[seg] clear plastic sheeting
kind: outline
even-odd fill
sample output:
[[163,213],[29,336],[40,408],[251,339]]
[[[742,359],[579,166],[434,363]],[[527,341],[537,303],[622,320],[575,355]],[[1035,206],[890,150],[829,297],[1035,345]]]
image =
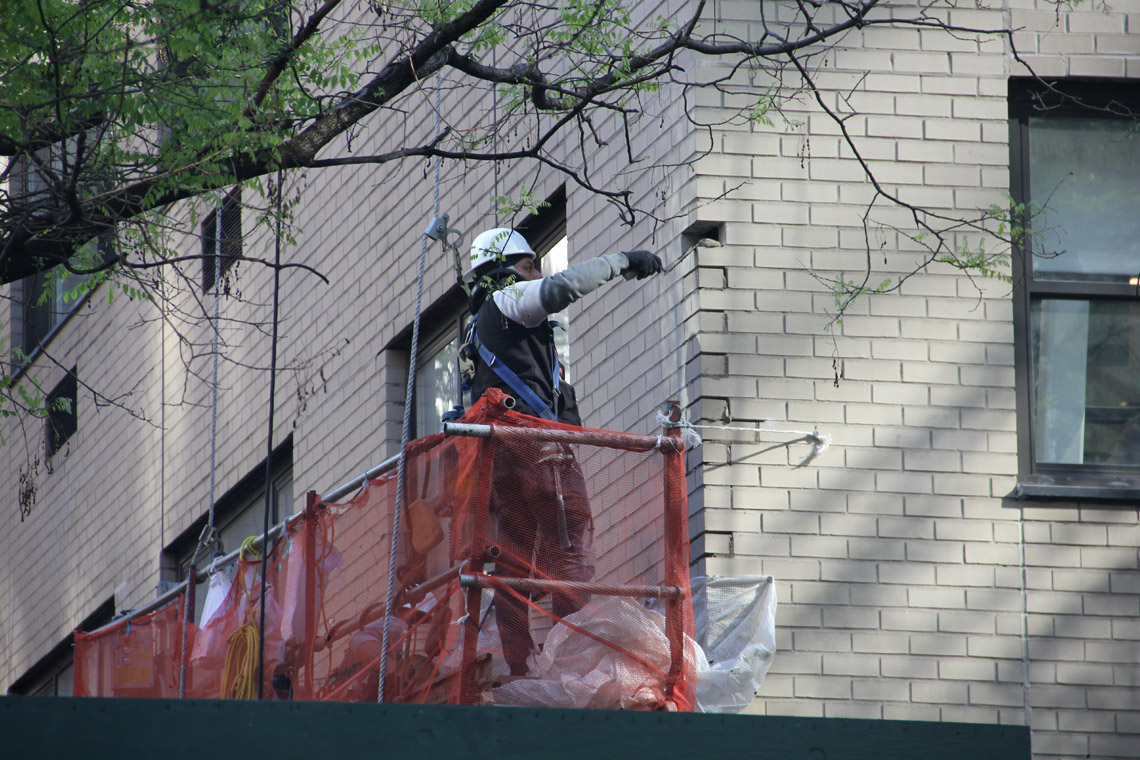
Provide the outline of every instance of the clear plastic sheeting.
[[777,602],[773,579],[769,576],[702,577],[691,578],[692,596],[696,636],[704,655],[704,659],[698,658],[696,677],[697,709],[702,712],[731,713],[740,712],[752,702],[770,667],[775,654],[775,617]]
[[[662,687],[670,667],[670,659],[665,616],[630,599],[611,597],[592,601],[580,610],[566,617],[550,631],[536,663],[537,676],[513,680],[492,690],[491,700],[498,705],[593,709],[649,709],[667,699]],[[687,669],[699,669],[701,659],[692,639],[686,636],[685,657]]]
[[[655,601],[645,606],[628,599],[595,600],[551,629],[534,667],[535,676],[506,682],[492,691],[491,702],[500,705],[573,708],[633,709],[661,702],[661,677],[669,665],[662,603]],[[776,596],[772,576],[700,577],[691,579],[696,640],[686,637],[685,655],[687,666],[695,670],[697,710],[711,713],[738,713],[752,702],[774,660]]]

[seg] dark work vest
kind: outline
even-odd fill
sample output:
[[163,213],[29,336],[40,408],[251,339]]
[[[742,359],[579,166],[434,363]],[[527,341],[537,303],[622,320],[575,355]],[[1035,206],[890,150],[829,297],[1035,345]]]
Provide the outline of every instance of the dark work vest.
[[[559,421],[575,425],[582,424],[573,399],[573,391],[564,385],[568,393],[558,393],[557,406],[551,404],[554,394],[552,355],[554,344],[553,330],[548,320],[531,329],[507,318],[499,309],[492,297],[487,297],[476,316],[476,330],[482,344],[519,376],[548,407],[556,410]],[[480,359],[476,359],[472,398],[479,399],[487,389],[494,387],[515,398],[517,411],[534,416],[541,416],[512,392],[508,384]]]

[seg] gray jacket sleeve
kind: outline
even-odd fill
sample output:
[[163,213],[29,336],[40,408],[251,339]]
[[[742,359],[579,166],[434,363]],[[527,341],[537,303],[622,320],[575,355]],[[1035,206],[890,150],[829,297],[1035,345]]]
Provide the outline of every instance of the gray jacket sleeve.
[[622,272],[628,265],[628,258],[622,252],[605,255],[583,262],[554,275],[537,280],[517,282],[493,293],[492,297],[504,316],[529,328],[541,324],[549,315],[561,311],[584,295],[591,292]]
[[619,275],[628,265],[628,260],[623,253],[613,253],[597,257],[575,265],[561,272],[542,279],[539,293],[542,307],[549,315],[561,311],[584,295],[593,291],[609,280]]

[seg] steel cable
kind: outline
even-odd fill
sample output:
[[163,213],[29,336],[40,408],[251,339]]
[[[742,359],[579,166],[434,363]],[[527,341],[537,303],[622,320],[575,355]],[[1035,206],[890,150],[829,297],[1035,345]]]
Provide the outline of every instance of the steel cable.
[[[423,283],[426,258],[430,240],[425,234],[421,239],[421,251],[419,260],[414,318],[408,364],[408,371],[402,427],[401,446],[397,474],[397,490],[392,525],[383,629],[377,702],[384,703],[384,684],[387,665],[392,607],[400,522],[404,500],[406,480],[406,454],[411,435],[411,418],[418,350]],[[434,193],[433,216],[439,216],[440,204],[441,159],[437,155],[434,160]],[[435,132],[438,139],[441,127],[441,75],[436,73]]]

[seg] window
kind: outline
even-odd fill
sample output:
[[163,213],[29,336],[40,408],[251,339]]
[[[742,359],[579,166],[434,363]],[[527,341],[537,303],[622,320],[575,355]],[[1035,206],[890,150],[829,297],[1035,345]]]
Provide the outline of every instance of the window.
[[23,279],[13,284],[12,327],[12,340],[15,366],[22,366],[48,342],[55,329],[64,321],[70,312],[69,304],[61,304],[60,293],[70,289],[72,283],[67,279],[60,281],[56,272],[63,272],[67,270],[53,270],[53,273],[40,273]]
[[[568,265],[568,248],[566,214],[567,207],[565,189],[561,186],[546,202],[545,206],[518,224],[517,228],[526,238],[538,255],[543,275],[547,276],[564,270]],[[561,312],[550,317],[561,326],[555,329],[555,344],[567,381],[572,381],[571,368],[570,325],[567,313]]]
[[1073,498],[1135,498],[1140,495],[1140,216],[1134,208],[1140,189],[1140,124],[1128,111],[1140,112],[1140,85],[1059,81],[1051,91],[1015,79],[1011,83],[1011,189],[1016,203],[1022,204],[1030,233],[1016,251],[1014,303],[1018,385],[1020,493],[1030,496]]
[[46,455],[49,460],[71,437],[77,430],[77,385],[76,370],[74,367],[46,397],[45,442]]
[[73,657],[61,661],[58,668],[44,675],[40,683],[36,686],[35,690],[29,693],[30,696],[74,696],[74,664]]
[[[461,398],[458,352],[469,318],[466,297],[457,285],[421,315],[421,341],[418,353],[413,401],[413,438],[440,432],[442,415],[457,405],[470,406],[470,397]],[[565,212],[566,205],[564,191],[560,188],[539,213],[528,217],[516,226],[539,255],[544,275],[565,269],[567,258]],[[569,380],[569,353],[568,320],[563,313],[552,317],[564,327],[555,331],[556,345]],[[410,352],[411,332],[410,326],[395,337],[389,347]]]
[[[13,349],[13,362],[17,368],[22,366],[51,340],[56,331],[79,306],[84,300],[83,296],[75,297],[75,288],[85,279],[84,275],[73,274],[62,266],[14,282],[11,291],[11,345]],[[90,266],[88,254],[93,251],[105,259],[113,256],[114,235],[112,231],[93,239],[73,260],[85,267]]]
[[[470,396],[461,398],[458,352],[469,318],[466,298],[459,287],[455,286],[421,316],[421,341],[418,353],[414,393],[412,436],[417,438],[439,432],[441,428],[441,416],[457,405],[470,406]],[[560,271],[567,266],[566,203],[564,190],[560,188],[537,213],[518,223],[515,228],[524,235],[538,255],[544,276]],[[555,344],[568,381],[570,356],[568,317],[563,313],[551,317],[563,326],[555,331]],[[392,341],[392,346],[410,352],[411,332],[410,326]]]
[[[554,331],[555,346],[567,381],[572,381],[571,368],[570,325],[569,317],[566,311],[551,315],[551,319],[558,324]],[[562,271],[568,266],[568,241],[563,231],[562,235],[548,251],[539,251],[541,261],[542,273],[546,276]]]
[[[11,345],[14,366],[19,369],[48,342],[58,328],[84,299],[70,296],[84,276],[72,274],[62,265],[13,283],[10,292],[12,303],[10,315]],[[65,208],[67,193],[77,191],[82,195],[99,191],[99,186],[83,171],[76,172],[78,138],[72,137],[40,149],[33,155],[14,158],[11,174],[11,189],[19,203],[47,214],[52,208]],[[114,254],[114,230],[110,229],[79,248],[71,261],[80,269],[90,269],[94,263],[111,259]]]
[[[9,695],[36,696],[73,696],[74,672],[73,635],[69,635],[54,647],[26,672],[14,681],[8,689]],[[81,630],[90,631],[111,622],[114,610],[113,597],[102,604],[78,626]]]
[[[214,523],[219,543],[216,548],[219,557],[239,549],[246,537],[263,535],[265,507],[265,461],[249,472],[241,481],[217,500]],[[268,524],[272,527],[293,514],[292,438],[290,437],[275,450],[271,462],[271,482],[272,494]],[[167,547],[165,553],[166,579],[180,582],[187,579],[191,562],[208,516],[204,514]],[[199,556],[195,566],[199,574],[195,594],[195,620],[199,619],[208,589],[207,570],[216,555]]]
[[220,222],[218,209],[213,210],[204,220],[201,227],[202,253],[202,288],[205,293],[213,292],[219,273],[222,277],[221,292],[228,296],[231,289],[229,279],[225,277],[242,255],[242,234],[240,188],[234,190],[225,197],[220,210]]
[[456,315],[441,322],[433,339],[421,347],[417,360],[414,394],[414,414],[413,437],[417,438],[440,432],[442,415],[457,405],[466,405],[470,400],[459,397],[461,381],[459,366],[458,351],[469,317],[466,307],[462,307],[451,312]]

